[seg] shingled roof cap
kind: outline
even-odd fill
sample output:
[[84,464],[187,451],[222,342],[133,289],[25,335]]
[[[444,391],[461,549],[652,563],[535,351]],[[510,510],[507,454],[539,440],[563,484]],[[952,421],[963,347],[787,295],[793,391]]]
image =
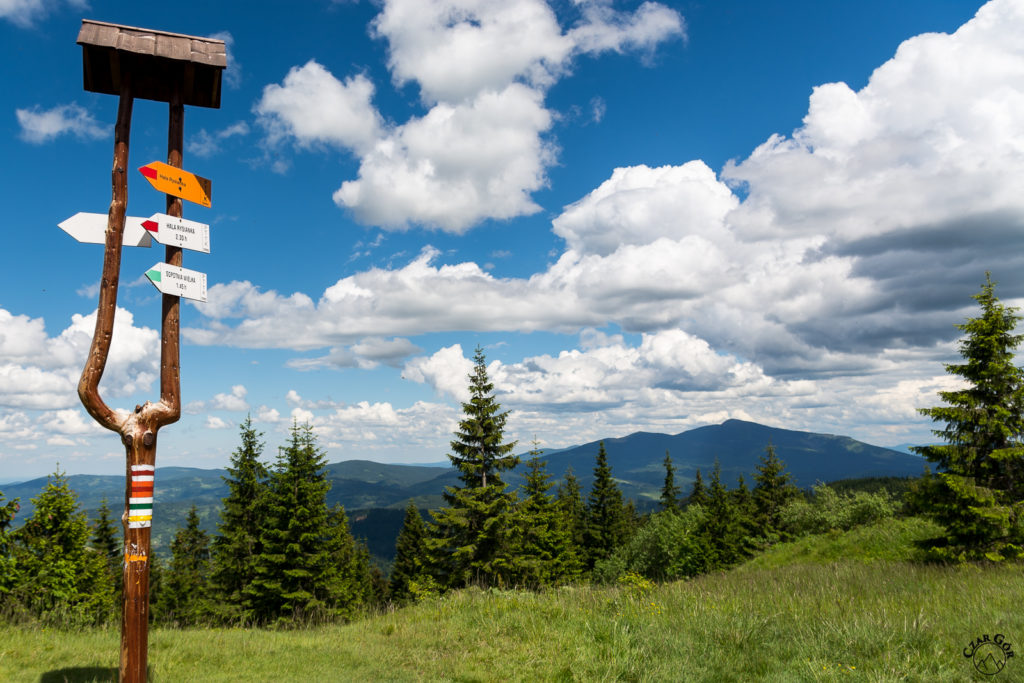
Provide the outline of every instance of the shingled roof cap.
[[219,109],[222,73],[227,64],[225,41],[83,19],[77,43],[83,47],[84,90],[108,94],[120,94],[123,73],[132,73],[132,95],[138,98],[169,102],[176,84],[180,84],[183,104]]

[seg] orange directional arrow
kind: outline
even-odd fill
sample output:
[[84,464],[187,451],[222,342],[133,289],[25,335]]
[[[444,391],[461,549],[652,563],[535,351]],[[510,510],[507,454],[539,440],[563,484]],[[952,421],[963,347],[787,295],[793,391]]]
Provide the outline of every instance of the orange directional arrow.
[[207,207],[211,207],[211,181],[162,162],[154,161],[138,169],[157,191],[172,195]]

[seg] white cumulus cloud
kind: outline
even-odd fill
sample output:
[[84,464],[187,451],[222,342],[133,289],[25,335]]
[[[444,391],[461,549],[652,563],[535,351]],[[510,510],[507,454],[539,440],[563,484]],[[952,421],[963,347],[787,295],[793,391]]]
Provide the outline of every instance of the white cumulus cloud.
[[[323,143],[351,150],[360,158],[358,177],[343,181],[333,199],[361,222],[399,231],[417,225],[460,234],[487,219],[507,219],[539,211],[531,195],[547,185],[547,169],[557,161],[557,143],[547,138],[554,117],[544,104],[547,89],[570,72],[572,58],[586,53],[635,50],[648,52],[660,43],[685,33],[683,20],[676,11],[649,1],[633,12],[617,11],[605,2],[580,2],[579,20],[571,30],[564,30],[551,6],[543,0],[386,0],[371,27],[374,35],[387,42],[390,72],[396,85],[416,83],[428,112],[398,124],[385,124],[372,105],[374,86],[363,73],[340,80],[314,61],[292,69],[281,84],[268,85],[255,109],[272,147],[291,140],[300,149]],[[278,169],[288,163],[278,159]]]
[[313,59],[301,67],[292,67],[281,85],[271,84],[265,87],[261,98],[254,108],[260,123],[267,130],[267,141],[273,145],[290,140],[303,147],[319,144],[328,144],[361,151],[368,150],[381,135],[381,119],[371,103],[374,91],[374,84],[361,74],[340,81]]
[[464,356],[461,345],[457,344],[440,350],[428,357],[415,358],[406,363],[402,375],[406,379],[420,383],[428,383],[440,394],[446,394],[461,402],[468,402],[470,398],[467,379],[473,368],[473,362]]
[[530,194],[546,185],[546,168],[554,160],[554,149],[540,137],[552,124],[539,92],[517,83],[498,91],[485,91],[463,105],[437,104],[423,117],[410,121],[379,142],[362,159],[357,180],[345,181],[333,196],[336,203],[351,210],[359,221],[392,229],[405,229],[412,223],[441,228],[449,232],[462,233],[485,218],[506,219],[539,211]]
[[[0,406],[42,409],[67,408],[78,404],[77,385],[93,337],[96,314],[73,314],[71,324],[55,337],[47,336],[43,319],[34,319],[0,309],[0,395]],[[116,311],[112,342],[100,388],[102,396],[121,397],[149,389],[158,375],[159,354],[152,351],[159,348],[159,337],[155,329],[135,327],[132,313],[119,307]]]
[[191,402],[184,407],[184,412],[191,414],[198,414],[210,411],[228,411],[239,412],[249,410],[249,405],[246,400],[247,390],[244,385],[236,385],[231,387],[230,392],[216,394],[208,401],[197,401]]
[[21,130],[20,137],[27,142],[37,144],[48,142],[66,133],[82,139],[100,139],[110,135],[111,131],[100,125],[88,111],[75,103],[70,104],[61,105],[45,110],[37,106],[30,109],[16,109],[16,116]]

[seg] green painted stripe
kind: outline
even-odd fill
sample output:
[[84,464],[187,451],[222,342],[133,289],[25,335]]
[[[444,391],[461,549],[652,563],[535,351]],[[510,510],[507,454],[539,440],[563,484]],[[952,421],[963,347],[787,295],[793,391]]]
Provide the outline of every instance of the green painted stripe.
[[129,510],[137,510],[152,509],[153,505],[150,503],[144,503],[142,504],[129,504]]
[[157,269],[153,269],[146,272],[146,276],[153,282],[161,282],[161,271]]

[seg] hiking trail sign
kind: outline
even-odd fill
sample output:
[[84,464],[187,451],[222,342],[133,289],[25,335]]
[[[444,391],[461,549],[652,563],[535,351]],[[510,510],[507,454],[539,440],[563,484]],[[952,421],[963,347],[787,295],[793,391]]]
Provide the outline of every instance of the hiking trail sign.
[[206,274],[196,271],[174,266],[164,263],[157,263],[144,274],[162,294],[182,297],[202,302],[206,302],[207,288],[207,281]]
[[157,191],[181,198],[208,208],[211,207],[212,184],[209,180],[162,162],[155,161],[139,168],[140,172]]
[[[58,227],[78,241],[84,243],[105,244],[108,219],[108,214],[79,212],[59,223]],[[126,216],[123,237],[123,246],[150,247],[151,243],[151,235],[143,226],[144,218]]]
[[210,225],[158,213],[141,222],[141,227],[158,242],[167,246],[173,246],[205,253],[210,253]]

